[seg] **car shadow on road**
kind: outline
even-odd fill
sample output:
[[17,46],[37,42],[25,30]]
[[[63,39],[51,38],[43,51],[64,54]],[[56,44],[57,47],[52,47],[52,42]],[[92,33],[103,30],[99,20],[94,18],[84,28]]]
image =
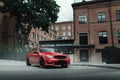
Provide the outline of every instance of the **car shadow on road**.
[[63,69],[68,68],[70,67],[66,67],[64,68],[60,66],[51,66],[45,67],[41,67],[37,65],[32,65],[32,67],[40,68],[47,69]]

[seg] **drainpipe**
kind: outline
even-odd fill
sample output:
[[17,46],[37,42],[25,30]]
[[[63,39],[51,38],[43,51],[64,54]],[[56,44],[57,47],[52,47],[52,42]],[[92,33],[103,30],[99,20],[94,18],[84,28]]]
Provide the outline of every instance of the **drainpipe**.
[[114,47],[114,42],[113,31],[112,18],[111,7],[111,3],[110,0],[108,4],[109,12],[110,24],[110,29],[111,35],[112,47]]
[[[88,44],[91,44],[90,31],[90,24],[89,11],[89,7],[87,7],[88,15],[87,14],[88,20],[87,19],[88,23]],[[89,48],[88,50],[89,56],[89,62],[91,62],[91,55],[92,51],[91,50],[93,49]]]

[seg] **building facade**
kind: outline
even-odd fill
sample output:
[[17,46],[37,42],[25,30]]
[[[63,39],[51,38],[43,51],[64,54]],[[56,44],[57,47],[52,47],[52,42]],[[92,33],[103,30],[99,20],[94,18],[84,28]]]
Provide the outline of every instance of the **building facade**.
[[56,31],[57,32],[56,39],[74,39],[74,32],[73,21],[65,21],[63,22],[58,22],[52,25],[51,24],[51,29]]
[[47,32],[37,28],[32,28],[28,37],[28,46],[35,47],[33,46],[39,45],[39,41],[43,41],[54,40],[56,39],[56,32],[54,30],[50,30],[50,28],[48,34]]
[[[55,40],[56,38],[56,32],[53,30],[49,29],[48,32],[41,30],[43,29],[33,28],[31,29],[29,35],[27,37],[27,42],[25,42],[25,36],[22,32],[23,29],[19,29],[18,33],[15,29],[15,22],[16,24],[15,18],[10,16],[9,13],[6,13],[4,14],[0,12],[0,45],[9,45],[20,46],[25,45],[31,47],[33,47],[39,44],[39,41],[48,40]],[[22,24],[22,28],[26,28],[28,25],[26,24],[20,23]]]
[[74,55],[74,62],[103,62],[104,55],[103,50],[107,48],[105,47],[115,47],[120,48],[120,0],[95,0],[91,1],[86,1],[74,3],[72,5],[74,14],[74,18],[75,36],[75,40],[74,45],[75,45],[79,46],[74,49],[74,50],[76,53]]

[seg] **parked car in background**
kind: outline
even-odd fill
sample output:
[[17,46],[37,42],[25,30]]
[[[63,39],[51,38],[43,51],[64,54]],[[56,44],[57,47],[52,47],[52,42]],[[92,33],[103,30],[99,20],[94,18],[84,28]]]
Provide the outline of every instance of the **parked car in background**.
[[54,52],[56,51],[52,48],[34,48],[33,50],[29,52],[26,56],[26,62],[27,66],[30,66],[32,64],[36,64],[40,66],[41,67],[45,67],[49,66],[60,65],[62,67],[68,67],[68,66],[70,63],[70,59],[67,54],[60,53]]

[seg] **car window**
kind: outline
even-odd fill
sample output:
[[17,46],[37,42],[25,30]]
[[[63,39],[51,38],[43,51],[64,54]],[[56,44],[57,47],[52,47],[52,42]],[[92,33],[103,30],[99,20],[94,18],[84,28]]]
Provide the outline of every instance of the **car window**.
[[51,48],[40,48],[40,52],[55,52],[55,50]]

